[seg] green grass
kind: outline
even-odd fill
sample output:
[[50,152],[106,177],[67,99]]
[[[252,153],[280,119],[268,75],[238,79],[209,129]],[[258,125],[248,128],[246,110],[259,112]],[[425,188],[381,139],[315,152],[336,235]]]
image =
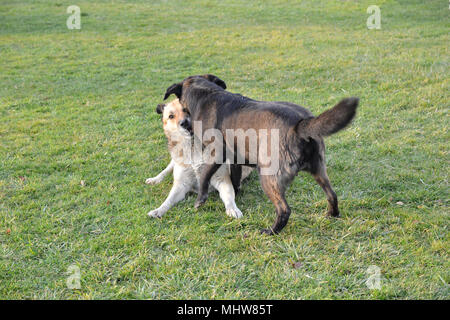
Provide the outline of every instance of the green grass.
[[[0,298],[5,299],[239,299],[449,299],[449,125],[449,9],[446,1],[337,1],[275,1],[262,5],[249,1],[159,1],[1,1],[0,12]],[[271,225],[276,216],[254,173],[236,200],[245,217],[239,221],[228,218],[217,194],[212,194],[204,208],[193,210],[194,194],[171,210],[161,221],[148,218],[146,213],[160,205],[171,188],[171,177],[158,186],[145,186],[145,179],[160,172],[170,160],[158,114],[154,110],[169,85],[191,74],[214,73],[226,81],[230,90],[256,99],[291,101],[308,107],[317,115],[345,96],[360,96],[361,102],[358,116],[350,128],[326,140],[328,172],[340,200],[342,219],[326,219],[326,197],[310,176],[301,173],[287,193],[293,214],[280,236],[260,236],[258,229]],[[368,30],[366,8],[373,3],[381,7],[382,30]],[[67,30],[67,6],[77,4],[82,12],[82,30]],[[66,288],[67,268],[74,263],[81,269],[81,290]],[[369,265],[381,267],[381,289],[369,290],[365,284]]]

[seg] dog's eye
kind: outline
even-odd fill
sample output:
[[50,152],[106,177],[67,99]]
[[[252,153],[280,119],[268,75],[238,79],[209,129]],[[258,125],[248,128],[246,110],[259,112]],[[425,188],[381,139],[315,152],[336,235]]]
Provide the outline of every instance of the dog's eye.
[[188,110],[185,108],[184,107],[182,111],[186,113],[188,113]]
[[171,114],[170,116],[169,114],[169,119],[173,119],[174,117],[175,116]]

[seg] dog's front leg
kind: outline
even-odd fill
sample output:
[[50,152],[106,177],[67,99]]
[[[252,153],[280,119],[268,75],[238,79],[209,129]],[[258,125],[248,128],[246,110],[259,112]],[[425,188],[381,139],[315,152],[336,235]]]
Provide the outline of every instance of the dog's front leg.
[[239,191],[242,178],[242,167],[241,165],[231,164],[230,167],[230,176],[232,184],[234,189],[234,193],[237,194]]
[[150,212],[147,214],[151,217],[161,218],[168,210],[176,204],[184,199],[186,194],[193,189],[193,187],[196,181],[193,171],[186,170],[175,165],[174,172],[174,184],[167,198],[160,207]]
[[171,160],[171,161],[167,167],[155,177],[150,178],[146,179],[145,183],[148,184],[159,184],[164,178],[167,175],[173,170],[175,164],[174,160]]
[[235,200],[235,193],[231,179],[225,166],[221,167],[211,179],[211,183],[215,189],[219,192],[220,197],[224,203],[227,215],[234,218],[242,218],[242,213],[236,205]]
[[175,183],[172,188],[167,198],[160,207],[156,209],[149,212],[148,215],[151,217],[157,218],[161,218],[166,212],[176,204],[181,201],[184,200],[186,194],[191,190],[191,186],[181,183]]
[[199,191],[198,196],[194,205],[195,208],[198,208],[206,202],[208,195],[208,189],[211,178],[221,165],[222,164],[218,164],[215,163],[211,164],[205,164],[200,174],[199,181]]

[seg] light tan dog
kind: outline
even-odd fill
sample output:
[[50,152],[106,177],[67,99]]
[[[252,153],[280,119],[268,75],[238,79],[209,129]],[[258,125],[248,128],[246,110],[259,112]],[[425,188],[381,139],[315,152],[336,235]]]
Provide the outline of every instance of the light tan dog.
[[[168,146],[172,159],[169,165],[160,173],[155,177],[146,179],[146,184],[157,184],[161,182],[166,175],[173,171],[174,182],[171,190],[167,198],[159,208],[152,210],[147,214],[151,217],[161,217],[172,207],[179,202],[183,200],[188,192],[198,192],[198,178],[202,169],[203,163],[200,156],[199,158],[186,155],[186,150],[192,153],[194,149],[192,131],[189,113],[181,105],[178,99],[176,99],[167,104],[159,104],[156,110],[158,114],[162,114],[162,119],[164,132],[168,140]],[[225,162],[212,177],[211,184],[219,193],[220,197],[224,203],[227,215],[234,218],[242,218],[242,213],[236,205],[235,200],[235,193],[230,176],[230,168]],[[253,168],[243,167],[241,181],[249,175]]]

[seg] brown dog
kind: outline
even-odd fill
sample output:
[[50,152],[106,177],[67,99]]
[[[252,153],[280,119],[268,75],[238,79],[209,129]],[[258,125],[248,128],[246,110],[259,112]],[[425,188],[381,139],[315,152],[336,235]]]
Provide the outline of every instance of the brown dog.
[[[263,233],[272,234],[280,232],[288,222],[291,211],[285,197],[285,190],[300,170],[310,172],[327,195],[329,216],[338,217],[339,213],[337,196],[332,187],[326,172],[323,137],[330,135],[346,127],[354,117],[359,100],[355,97],[344,99],[331,109],[316,117],[308,110],[300,106],[286,102],[272,102],[258,101],[224,90],[223,81],[214,75],[190,76],[181,82],[173,84],[167,89],[164,99],[174,93],[179,99],[182,105],[189,110],[192,122],[199,121],[202,125],[201,131],[194,128],[194,134],[198,137],[202,137],[206,131],[212,128],[219,130],[223,138],[220,142],[219,148],[223,148],[222,158],[235,161],[237,157],[244,158],[246,165],[253,164],[257,167],[262,188],[276,208],[277,219],[271,228],[262,230]],[[216,162],[205,165],[200,175],[199,192],[195,206],[199,207],[206,201],[209,181],[221,164]],[[252,147],[250,142],[240,146],[235,143],[237,137],[229,135],[231,130],[257,131],[256,149]],[[279,139],[276,150],[267,152],[262,156],[261,150],[273,142],[272,132],[277,133]],[[275,172],[263,173],[268,166],[268,159],[273,164],[273,160],[278,161]],[[232,168],[232,179],[238,180],[240,174],[239,163]],[[261,140],[268,131],[272,134],[263,147]],[[255,163],[250,162],[251,158],[256,159]],[[233,153],[230,159],[229,150]]]

